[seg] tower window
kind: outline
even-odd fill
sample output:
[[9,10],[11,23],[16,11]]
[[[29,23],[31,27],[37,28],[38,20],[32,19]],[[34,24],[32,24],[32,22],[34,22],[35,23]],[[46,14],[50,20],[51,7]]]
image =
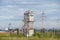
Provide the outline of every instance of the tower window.
[[32,16],[34,15],[29,15]]

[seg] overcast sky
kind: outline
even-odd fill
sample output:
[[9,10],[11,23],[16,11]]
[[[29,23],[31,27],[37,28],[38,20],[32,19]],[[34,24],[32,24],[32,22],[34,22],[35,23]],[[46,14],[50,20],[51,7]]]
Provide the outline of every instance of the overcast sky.
[[[34,23],[34,27],[37,28],[42,28],[41,25],[41,14],[43,10],[45,14],[45,18],[44,21],[45,19],[44,24],[44,28],[54,28],[52,27],[59,28],[60,28],[60,27],[59,27],[60,25],[59,26],[57,27],[57,21],[55,20],[60,19],[60,0],[0,0],[0,28],[7,28],[9,23],[13,24],[12,25],[12,28],[21,27],[23,26],[23,21],[22,21],[24,16],[24,12],[28,10],[30,10],[34,12],[35,22]],[[60,23],[59,21],[58,23],[60,24]]]

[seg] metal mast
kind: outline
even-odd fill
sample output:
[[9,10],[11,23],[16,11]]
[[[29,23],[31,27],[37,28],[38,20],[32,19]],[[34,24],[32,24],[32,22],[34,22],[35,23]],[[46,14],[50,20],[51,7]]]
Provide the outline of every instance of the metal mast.
[[[59,19],[57,17],[57,29],[59,26]],[[57,33],[58,33],[58,32],[57,31]]]
[[8,29],[12,28],[11,27],[11,23],[9,23],[8,27],[9,25]]
[[45,15],[44,17],[44,11],[42,11],[42,36],[43,38],[44,28],[44,19]]
[[44,26],[44,11],[42,11],[42,29]]

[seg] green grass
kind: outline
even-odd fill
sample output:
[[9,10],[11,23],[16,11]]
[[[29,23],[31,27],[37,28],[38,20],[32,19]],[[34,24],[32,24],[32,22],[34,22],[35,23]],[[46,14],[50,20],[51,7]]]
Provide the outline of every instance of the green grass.
[[45,40],[55,40],[60,39],[60,34],[57,34],[55,35],[51,33],[43,34],[43,38],[42,36],[41,38],[42,34],[40,32],[36,32],[35,36],[30,37],[26,37],[22,34],[21,33],[17,35],[17,34],[4,33],[0,33],[0,40],[42,40],[40,39]]
[[54,38],[44,38],[32,37],[27,37],[29,38],[25,37],[0,37],[0,40],[42,40],[40,39],[45,40],[57,40]]

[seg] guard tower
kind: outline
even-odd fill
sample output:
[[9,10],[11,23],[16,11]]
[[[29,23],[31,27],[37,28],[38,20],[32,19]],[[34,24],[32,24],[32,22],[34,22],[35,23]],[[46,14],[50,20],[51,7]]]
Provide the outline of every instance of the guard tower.
[[25,36],[33,36],[34,35],[34,31],[33,27],[34,23],[34,16],[32,11],[29,10],[25,12],[24,15],[24,21],[23,32]]

